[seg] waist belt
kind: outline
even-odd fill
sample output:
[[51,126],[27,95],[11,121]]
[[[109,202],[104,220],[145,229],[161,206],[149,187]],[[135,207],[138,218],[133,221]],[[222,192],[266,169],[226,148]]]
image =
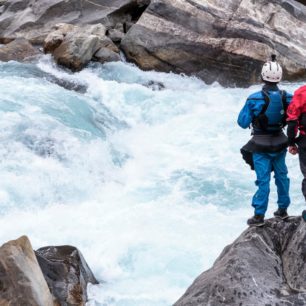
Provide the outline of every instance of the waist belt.
[[252,131],[252,135],[264,135],[279,136],[282,134],[282,130],[274,131],[270,131],[256,130],[258,131],[254,130]]
[[280,133],[274,134],[254,135],[251,139],[243,148],[245,150],[249,152],[256,153],[274,153],[279,152],[287,148],[288,144],[288,140],[286,136],[285,136],[283,132],[278,132]]

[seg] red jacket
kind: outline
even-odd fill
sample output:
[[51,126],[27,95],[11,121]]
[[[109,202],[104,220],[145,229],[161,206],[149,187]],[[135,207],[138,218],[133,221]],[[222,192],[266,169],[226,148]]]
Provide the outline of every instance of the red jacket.
[[[287,114],[287,122],[294,121],[298,124],[295,125],[300,129],[300,134],[305,135],[306,135],[305,129],[302,129],[302,127],[300,123],[301,115],[305,113],[306,115],[306,85],[301,87],[294,92],[294,95],[292,100],[288,107]],[[297,128],[295,130],[295,135],[297,132]]]

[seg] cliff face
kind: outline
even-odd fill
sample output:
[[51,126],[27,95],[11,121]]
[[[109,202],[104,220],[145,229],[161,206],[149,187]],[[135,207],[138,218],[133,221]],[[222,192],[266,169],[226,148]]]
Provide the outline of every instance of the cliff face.
[[212,268],[200,275],[188,289],[184,295],[176,302],[174,306],[192,306],[209,305],[213,306],[230,305],[234,306],[293,305],[306,305],[306,223],[299,217],[292,217],[286,222],[276,219],[271,219],[267,221],[265,226],[261,228],[249,228],[232,244],[226,247],[214,264]]
[[277,1],[263,0],[259,1],[245,0],[231,0],[227,1],[215,0],[177,0],[173,1],[161,0],[153,0],[148,8],[137,23],[128,33],[122,42],[122,48],[125,52],[128,59],[135,62],[143,69],[153,69],[165,71],[173,71],[196,75],[209,83],[216,80],[225,85],[235,85],[242,86],[254,83],[258,78],[262,63],[268,59],[272,53],[276,53],[285,70],[285,80],[295,80],[301,78],[306,78],[306,39],[306,7],[294,0]]
[[42,44],[45,38],[49,34],[51,28],[58,23],[85,24],[110,23],[109,15],[113,14],[133,1],[129,0],[98,1],[62,0],[6,0],[1,7],[0,12],[0,40],[4,41],[9,41],[18,37],[22,37],[27,39],[34,44]]

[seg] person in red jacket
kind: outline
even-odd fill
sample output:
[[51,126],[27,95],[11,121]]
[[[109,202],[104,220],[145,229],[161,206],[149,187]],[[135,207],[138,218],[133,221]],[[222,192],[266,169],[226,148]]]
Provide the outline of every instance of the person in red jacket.
[[[304,178],[302,182],[302,192],[306,202],[306,85],[296,90],[293,97],[292,101],[287,110],[287,120],[288,124],[287,133],[288,138],[289,152],[294,155],[299,154],[300,168]],[[306,223],[306,210],[302,211],[302,217]]]

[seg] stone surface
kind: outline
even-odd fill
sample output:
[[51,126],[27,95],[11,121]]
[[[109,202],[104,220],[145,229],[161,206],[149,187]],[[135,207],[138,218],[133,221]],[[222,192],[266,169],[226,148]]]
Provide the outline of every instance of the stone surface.
[[61,246],[53,247],[51,246],[42,248],[36,251],[36,255],[41,268],[51,291],[61,306],[84,306],[87,299],[87,284],[90,283],[96,284],[98,283],[86,262],[81,253],[77,248],[70,246]]
[[111,39],[106,36],[106,28],[101,24],[77,26],[66,24],[60,24],[55,26],[54,31],[49,34],[45,40],[44,45],[44,52],[51,52],[58,64],[62,65],[74,71],[78,71],[85,67],[93,58],[102,62],[116,60],[120,60],[118,47],[113,43]]
[[68,33],[74,30],[75,30],[75,26],[71,24],[61,23],[54,26],[53,31],[50,32],[44,41],[44,46],[43,44],[44,52],[46,53],[50,53],[54,52],[55,49],[59,47]]
[[34,253],[31,246],[30,242],[27,237],[24,236],[16,240],[11,241],[3,245],[0,249],[0,306],[19,306],[23,305],[30,306],[54,306],[53,298],[49,290]]
[[[62,65],[71,69],[74,71],[78,71],[85,67],[89,63],[93,56],[99,49],[101,47],[100,40],[104,38],[106,30],[103,25],[92,25],[94,26],[74,27],[73,30],[67,33],[59,47],[55,48],[53,52],[53,55],[58,64]],[[52,33],[46,38],[48,39]]]
[[284,80],[298,80],[306,77],[306,7],[293,0],[274,1],[266,0],[257,1],[251,0],[231,0],[227,1],[219,0],[152,0],[150,5],[123,39],[121,43],[121,47],[125,53],[128,60],[135,62],[143,69],[147,70],[172,71],[200,77],[208,83],[218,81],[225,85],[232,85],[245,86],[257,82],[263,62],[270,58],[272,52],[277,54],[280,62],[284,67]]
[[109,49],[105,48],[101,48],[95,53],[94,57],[94,61],[95,60],[101,63],[117,61],[120,61],[120,55],[117,53]]
[[226,247],[214,264],[212,268],[201,274],[188,289],[184,295],[176,302],[174,306],[198,306],[206,305],[219,306],[223,305],[242,306],[266,306],[270,305],[287,306],[291,305],[298,306],[306,305],[306,223],[299,217],[293,217],[286,221],[270,219],[263,228],[249,228],[232,244]]
[[28,58],[30,58],[39,54],[39,51],[32,46],[27,40],[23,39],[17,39],[0,48],[0,61],[8,61],[13,60],[18,61],[22,61]]
[[108,32],[108,37],[115,43],[120,43],[123,38],[125,34],[123,33],[124,29],[121,30],[123,31],[120,31],[116,29],[110,29]]
[[136,6],[142,5],[143,1],[137,0],[55,0],[6,0],[1,7],[2,13],[0,16],[0,43],[11,41],[17,37],[22,37],[27,39],[36,44],[42,44],[49,33],[51,28],[58,23],[67,23],[79,25],[102,23],[112,27],[119,20],[127,21],[132,19],[131,10]]

